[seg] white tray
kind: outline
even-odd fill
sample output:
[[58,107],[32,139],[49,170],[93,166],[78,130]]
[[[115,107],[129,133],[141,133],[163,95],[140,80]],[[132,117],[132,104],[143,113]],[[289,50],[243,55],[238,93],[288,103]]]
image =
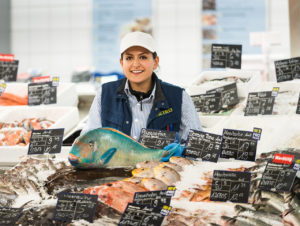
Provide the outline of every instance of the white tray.
[[[74,83],[59,83],[59,85],[57,88],[57,103],[55,104],[50,104],[53,106],[77,106],[78,102],[78,96],[76,91],[76,87]],[[10,83],[7,83],[6,86],[5,92],[10,93],[21,96],[26,96],[28,93],[28,83],[19,83],[14,82]],[[11,106],[1,106],[0,104],[0,109],[9,107]]]
[[[31,107],[27,106],[21,107],[22,106],[15,108],[11,108],[0,114],[0,122],[6,122],[21,121],[22,119],[36,117],[34,118],[43,117],[47,119],[55,121],[55,123],[49,129],[58,128],[64,128],[64,133],[65,137],[73,128],[75,128],[79,121],[79,115],[77,107],[59,107],[41,106]],[[26,146],[21,146],[15,145],[17,146],[0,146],[0,156],[2,156],[0,159],[0,165],[4,165],[8,164],[17,163],[20,157],[27,154],[28,149],[28,145]]]

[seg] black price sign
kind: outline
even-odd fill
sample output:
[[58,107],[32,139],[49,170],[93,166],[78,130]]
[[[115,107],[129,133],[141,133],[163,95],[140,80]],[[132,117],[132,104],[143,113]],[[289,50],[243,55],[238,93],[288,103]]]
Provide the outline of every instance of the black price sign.
[[36,130],[32,130],[28,152],[28,155],[33,154],[39,154],[50,153],[48,154],[60,153],[61,151],[62,142],[64,133],[64,129],[62,128],[60,129],[54,129]]
[[300,114],[300,94],[299,97],[297,105],[296,114]]
[[175,192],[175,187],[168,187],[168,190],[153,191],[143,192],[135,192],[134,196],[133,203],[140,205],[144,205],[154,207],[158,207],[169,206],[171,201],[171,199]]
[[277,82],[281,82],[295,79],[296,78],[300,79],[300,57],[295,57],[297,58],[292,58],[283,60],[275,61],[275,66]]
[[186,144],[186,147],[183,153],[184,157],[197,158],[201,158],[201,159],[206,161],[217,162],[219,157],[221,148],[222,136],[214,134],[203,132],[202,131],[190,130]]
[[268,162],[259,185],[259,188],[263,190],[273,190],[278,191],[289,192],[294,182],[297,172],[293,167],[295,165],[291,164],[281,164],[272,162]]
[[15,225],[16,222],[21,215],[23,209],[21,208],[12,208],[0,207],[0,225]]
[[222,143],[221,148],[221,153],[220,157],[225,158],[233,158],[238,160],[255,161],[257,145],[257,140],[253,139],[253,132],[247,131],[235,130],[227,129],[223,129]]
[[144,127],[141,131],[139,142],[143,144],[149,148],[157,149],[161,149],[168,145],[169,144],[174,142],[175,141],[176,133],[175,131],[166,131],[162,130],[146,129]]
[[32,105],[51,104],[55,104],[57,101],[57,87],[52,85],[52,82],[42,82],[40,83],[32,83],[28,84],[28,105]]
[[0,61],[0,80],[2,79],[7,82],[16,81],[17,79],[18,66],[19,62],[18,60],[13,60],[15,61]]
[[220,111],[222,107],[221,94],[222,93],[212,93],[210,94],[205,94],[195,95],[191,96],[193,102],[197,111],[197,112],[210,113],[215,113]]
[[211,68],[232,68],[241,69],[241,61],[242,49],[242,45],[236,45],[216,44],[212,44],[211,53]]
[[275,98],[276,97],[272,96],[272,91],[268,91],[264,92],[252,92],[248,94],[247,104],[246,107],[244,116],[254,116],[259,114],[266,115],[271,115],[273,111],[274,101],[275,103]]
[[217,93],[215,92],[221,93],[221,97],[222,107],[224,109],[229,109],[227,108],[235,105],[239,103],[239,99],[238,96],[236,83],[233,83],[231,84],[220,87],[207,91],[207,93]]
[[250,185],[251,174],[248,172],[223,171],[220,170],[214,170],[213,175],[212,186],[211,190],[210,199],[212,201],[224,201],[222,202],[229,201],[239,203],[248,203],[248,200]]
[[76,193],[59,193],[58,195],[58,199],[54,214],[54,220],[59,221],[67,222],[71,222],[73,220],[79,220],[81,219],[86,220],[90,222],[93,222],[93,220],[97,204],[98,197],[97,195],[93,195]]
[[[128,203],[127,207],[124,212],[122,216],[118,225],[119,226],[130,226],[134,225],[155,226],[160,226],[162,223],[165,215],[164,214],[164,210],[166,209],[165,205],[163,208],[159,208],[141,205],[136,204],[132,203]],[[172,207],[167,207],[169,212],[170,208]]]

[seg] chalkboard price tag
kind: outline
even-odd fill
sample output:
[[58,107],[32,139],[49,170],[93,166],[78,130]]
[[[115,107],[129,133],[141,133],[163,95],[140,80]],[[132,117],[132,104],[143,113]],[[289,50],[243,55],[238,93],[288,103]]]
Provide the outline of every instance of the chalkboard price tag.
[[300,114],[300,94],[299,97],[297,105],[296,114]]
[[300,76],[300,57],[295,57],[297,58],[292,58],[283,60],[275,61],[275,67],[277,82],[281,82],[291,80],[298,78],[299,80]]
[[66,193],[62,192],[58,194],[58,199],[54,213],[54,220],[59,221],[67,222],[71,222],[73,220],[78,220],[82,219],[88,221],[92,223],[97,205],[98,197],[97,195],[84,194],[80,193]]
[[206,93],[210,94],[213,93],[217,93],[215,92],[221,93],[221,97],[222,107],[223,109],[227,109],[230,107],[235,105],[239,103],[239,99],[238,96],[236,83],[231,83],[233,84],[230,84],[207,91]]
[[253,132],[249,131],[245,131],[228,129],[223,129],[223,134],[222,138],[221,151],[220,157],[225,158],[233,158],[238,160],[255,161],[257,145],[257,140],[253,140]]
[[211,68],[232,68],[241,69],[241,63],[242,49],[242,45],[237,45],[217,44],[212,44],[211,53]]
[[222,107],[221,94],[222,93],[212,93],[210,94],[205,94],[195,95],[191,96],[193,102],[197,111],[197,112],[210,113],[216,113],[220,111]]
[[212,186],[211,190],[210,199],[212,201],[221,201],[225,202],[227,201],[239,203],[248,203],[248,199],[250,187],[250,184],[251,174],[248,172],[222,171],[223,170],[214,170],[213,175]]
[[252,92],[248,94],[247,104],[246,107],[244,116],[254,116],[259,114],[266,115],[272,115],[274,103],[275,101],[275,97],[273,96],[271,91],[268,91],[264,92]]
[[0,224],[1,226],[8,225],[6,226],[14,225],[20,216],[21,216],[23,208],[12,208],[0,207]]
[[127,207],[124,212],[122,216],[118,225],[119,226],[130,226],[135,225],[160,226],[162,223],[165,216],[160,212],[165,213],[168,211],[163,211],[163,209],[168,210],[169,210],[168,207],[159,208],[141,205],[140,205],[133,203],[128,203]]
[[205,132],[194,130],[190,130],[186,144],[186,148],[184,149],[183,154],[186,157],[195,159],[200,158],[205,161],[217,162],[220,154],[222,140],[222,136]]
[[36,130],[32,130],[28,152],[28,155],[35,154],[42,154],[47,153],[51,154],[60,153],[61,151],[62,142],[64,133],[64,129],[62,128],[60,129],[54,129]]
[[9,82],[16,81],[17,79],[18,66],[19,62],[18,60],[14,60],[12,61],[0,61],[0,79],[2,79],[7,82]]
[[6,82],[5,84],[4,80],[0,80],[0,97],[1,95],[5,90],[6,88]]
[[28,84],[28,105],[32,105],[51,104],[55,104],[57,101],[57,87],[53,86],[52,87],[52,82],[42,82],[38,83],[32,83]]
[[174,193],[170,193],[169,191],[175,191],[173,190],[158,190],[160,191],[155,191],[139,192],[135,192],[133,202],[139,205],[145,205],[155,207],[162,207],[166,205],[169,206],[171,201],[171,199]]
[[141,131],[139,142],[143,144],[149,148],[158,149],[162,149],[169,144],[175,142],[176,133],[175,131],[157,130],[151,129],[147,129],[143,128]]
[[285,191],[289,192],[294,182],[297,172],[295,169],[293,169],[294,164],[283,164],[271,162],[268,162],[265,169],[260,182],[259,187],[260,189],[265,190],[271,190],[280,191],[284,192]]

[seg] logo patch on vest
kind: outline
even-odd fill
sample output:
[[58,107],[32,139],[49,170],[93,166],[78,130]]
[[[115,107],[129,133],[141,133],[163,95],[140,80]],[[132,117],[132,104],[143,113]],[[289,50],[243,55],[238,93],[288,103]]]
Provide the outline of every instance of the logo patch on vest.
[[160,116],[168,114],[174,111],[173,110],[172,108],[168,108],[170,109],[164,110],[158,113],[158,116]]

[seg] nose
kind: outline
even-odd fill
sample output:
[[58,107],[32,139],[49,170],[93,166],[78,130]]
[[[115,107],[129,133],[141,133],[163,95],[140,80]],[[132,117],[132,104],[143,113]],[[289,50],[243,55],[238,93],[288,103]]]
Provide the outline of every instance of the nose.
[[138,58],[137,58],[133,60],[133,66],[139,66],[140,64],[140,62]]

